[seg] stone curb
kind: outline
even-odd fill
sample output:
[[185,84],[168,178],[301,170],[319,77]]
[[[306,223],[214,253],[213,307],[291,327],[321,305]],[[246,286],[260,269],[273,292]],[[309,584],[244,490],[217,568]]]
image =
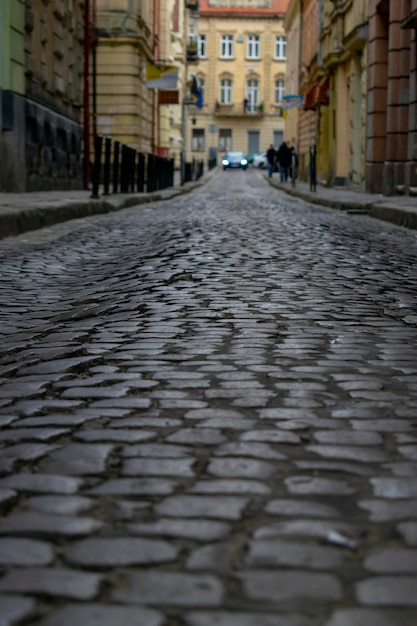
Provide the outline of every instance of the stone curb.
[[382,203],[353,201],[339,200],[321,197],[312,193],[305,192],[293,187],[289,187],[281,185],[275,181],[271,181],[266,175],[265,177],[270,185],[287,194],[301,199],[307,202],[328,207],[333,208],[351,213],[367,215],[373,218],[388,222],[411,229],[417,230],[417,212],[402,206],[386,202]]
[[54,204],[47,206],[47,201],[42,205],[23,208],[16,208],[10,207],[1,209],[0,216],[0,240],[10,236],[15,236],[27,232],[47,227],[70,220],[118,211],[122,209],[157,201],[168,200],[176,196],[188,193],[206,183],[213,175],[216,170],[212,170],[197,181],[187,183],[180,187],[176,187],[149,194],[135,194],[122,196],[111,196],[83,201],[58,201]]

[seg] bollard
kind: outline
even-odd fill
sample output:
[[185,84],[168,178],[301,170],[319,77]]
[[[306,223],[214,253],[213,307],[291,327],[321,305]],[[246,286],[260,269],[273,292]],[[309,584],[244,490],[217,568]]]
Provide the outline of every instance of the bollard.
[[105,142],[105,157],[104,164],[103,179],[104,195],[109,195],[110,179],[110,171],[111,149],[111,139],[106,137]]
[[150,153],[148,154],[147,163],[147,192],[149,193],[154,191],[154,155]]
[[123,145],[122,146],[121,169],[121,193],[128,193],[129,183],[129,176],[128,169],[129,165],[128,163],[129,157],[128,152],[129,150],[127,146]]
[[316,147],[314,143],[310,148],[309,157],[309,169],[310,187],[310,191],[316,191],[316,183],[317,185],[316,176]]
[[135,174],[136,154],[136,150],[132,148],[129,148],[128,169],[128,192],[134,193],[135,189]]
[[93,172],[92,183],[92,193],[91,198],[95,199],[99,198],[99,188],[101,173],[101,156],[103,139],[101,136],[97,136],[95,142],[95,155]]
[[145,184],[145,156],[143,153],[139,153],[138,155],[137,174],[137,190],[140,194],[144,192]]
[[113,193],[116,194],[118,193],[119,179],[119,160],[120,142],[115,140],[114,144],[113,167]]

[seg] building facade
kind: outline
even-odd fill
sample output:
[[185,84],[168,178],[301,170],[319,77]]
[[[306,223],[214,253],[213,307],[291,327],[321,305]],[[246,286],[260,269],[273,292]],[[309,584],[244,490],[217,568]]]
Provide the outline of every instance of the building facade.
[[187,107],[187,158],[205,159],[222,156],[225,151],[233,149],[248,153],[266,150],[272,142],[277,148],[284,139],[285,120],[282,116],[281,104],[285,92],[286,38],[283,21],[289,0],[199,0],[198,57],[195,64],[189,66],[189,72],[196,77],[201,98],[200,105]]
[[[304,104],[291,123],[297,126],[301,177],[308,181],[311,146],[315,147],[317,180],[323,184],[348,186],[354,189],[389,195],[402,193],[417,195],[417,46],[416,41],[417,19],[417,0],[291,0],[285,25],[287,32],[300,32],[299,42],[300,50],[299,92],[304,95]],[[287,71],[290,75],[296,71],[290,58]]]
[[6,191],[27,191],[39,189],[61,189],[80,188],[82,184],[82,137],[81,118],[83,62],[83,19],[84,3],[77,0],[56,0],[52,3],[29,0],[3,0],[0,4],[0,30],[2,43],[0,63],[1,115],[0,144],[0,156],[2,164],[0,176],[0,189]]
[[417,4],[417,0],[369,0],[369,65],[367,109],[366,164],[366,187],[368,191],[382,193],[389,195],[401,193],[417,195]]

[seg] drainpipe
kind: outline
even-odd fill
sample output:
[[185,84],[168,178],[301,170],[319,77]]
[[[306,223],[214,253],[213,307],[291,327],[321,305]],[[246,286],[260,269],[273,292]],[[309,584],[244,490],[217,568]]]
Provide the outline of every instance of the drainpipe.
[[89,60],[90,38],[89,15],[89,4],[90,0],[85,0],[84,3],[84,82],[83,105],[83,113],[84,127],[83,131],[84,145],[84,157],[83,170],[84,188],[88,190],[90,179],[90,134],[89,111]]

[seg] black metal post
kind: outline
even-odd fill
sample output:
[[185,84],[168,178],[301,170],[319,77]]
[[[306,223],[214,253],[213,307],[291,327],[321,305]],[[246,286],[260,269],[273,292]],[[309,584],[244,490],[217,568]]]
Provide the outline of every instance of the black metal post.
[[109,195],[110,179],[110,172],[111,164],[110,166],[111,156],[111,138],[105,138],[105,157],[104,164],[103,179],[104,195]]
[[144,192],[145,182],[145,156],[143,153],[139,153],[138,155],[137,174],[137,190],[140,194]]
[[128,147],[122,144],[122,149],[121,172],[121,193],[128,193],[129,187],[128,158],[129,160],[128,151]]
[[314,144],[310,146],[309,161],[310,186],[310,191],[316,192],[316,187],[317,183],[316,176],[316,145]]
[[114,194],[118,193],[119,181],[119,162],[120,142],[115,140],[114,144],[113,165],[113,192]]
[[101,158],[103,139],[101,136],[97,136],[95,143],[95,155],[93,173],[93,179],[92,181],[93,185],[91,198],[97,199],[99,196],[99,188],[101,173]]

